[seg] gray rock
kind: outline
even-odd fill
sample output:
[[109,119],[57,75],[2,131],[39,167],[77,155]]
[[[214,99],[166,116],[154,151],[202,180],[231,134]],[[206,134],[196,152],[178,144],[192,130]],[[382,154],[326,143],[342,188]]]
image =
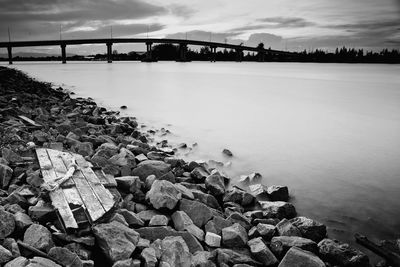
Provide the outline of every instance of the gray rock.
[[29,260],[27,258],[20,256],[10,261],[3,266],[6,267],[24,267],[28,265],[29,264]]
[[162,254],[160,260],[160,266],[164,266],[189,267],[191,266],[191,260],[192,256],[187,245],[182,237],[177,236],[175,237],[170,236],[162,239]]
[[175,183],[174,185],[177,190],[181,193],[183,198],[188,198],[186,199],[193,200],[194,198],[194,196],[191,190],[179,183]]
[[240,224],[236,223],[231,226],[222,229],[222,241],[224,246],[232,248],[233,247],[242,247],[246,245],[248,241],[248,237],[246,231]]
[[81,267],[84,265],[83,264],[81,260],[78,256],[78,255],[72,252],[66,248],[58,247],[54,247],[52,248],[51,248],[48,254],[48,256],[55,260],[58,263],[64,266],[77,267]]
[[282,218],[290,219],[296,216],[296,210],[294,206],[290,203],[281,201],[261,201],[259,202],[264,212],[264,217],[269,218],[275,218],[284,219]]
[[223,264],[228,264],[228,266],[231,266],[235,264],[248,264],[251,266],[262,266],[262,263],[259,262],[252,259],[250,256],[240,252],[229,249],[225,249],[220,248],[216,249],[215,249],[212,253],[217,260],[218,264],[218,266],[223,266]]
[[300,230],[292,224],[289,220],[285,219],[282,219],[276,226],[277,232],[278,232],[280,236],[297,236],[301,237],[302,236]]
[[[140,179],[138,176],[124,176],[120,177],[116,177],[115,180],[116,180],[118,189],[127,192],[129,192],[132,185],[133,185],[137,188],[141,189],[144,184]],[[139,179],[139,183],[138,181]]]
[[307,251],[309,251],[316,254],[318,253],[318,248],[317,243],[309,239],[304,238],[295,236],[281,236],[277,237],[273,237],[270,245],[271,249],[275,254],[276,255],[282,258],[291,247],[297,247]]
[[145,180],[148,176],[153,174],[154,175],[158,178],[167,173],[171,170],[170,165],[162,161],[152,160],[148,160],[142,162],[137,165],[137,167],[132,170],[132,175],[139,176],[142,181],[146,181]]
[[319,242],[318,245],[319,253],[322,259],[330,263],[342,266],[355,267],[369,266],[369,257],[362,252],[351,247],[347,244],[332,240],[326,238]]
[[14,232],[15,227],[15,223],[14,216],[10,213],[4,210],[4,209],[1,205],[0,207],[0,240],[1,240],[7,237]]
[[169,221],[168,217],[164,215],[156,215],[152,217],[149,223],[149,226],[167,226]]
[[116,262],[111,266],[113,267],[133,267],[134,265],[133,260],[131,257],[130,259],[120,260]]
[[191,171],[190,176],[197,181],[199,181],[200,182],[205,180],[208,175],[209,177],[209,172],[204,167],[200,166],[198,166]]
[[233,188],[225,193],[223,200],[225,202],[233,202],[239,204],[243,206],[247,206],[253,203],[255,199],[255,197],[249,193],[237,187],[233,187]]
[[135,227],[139,226],[144,226],[144,224],[143,220],[141,220],[139,216],[133,212],[129,211],[125,209],[121,209],[119,212],[124,218],[126,222],[127,222],[129,226]]
[[4,189],[8,188],[10,182],[12,177],[13,171],[10,167],[4,164],[0,164],[0,188]]
[[109,143],[103,143],[98,149],[97,147],[96,153],[92,156],[95,157],[103,157],[107,159],[108,159],[117,154],[119,150],[117,146],[113,144]]
[[193,190],[192,193],[195,199],[196,200],[197,200],[212,208],[217,209],[221,209],[221,208],[218,202],[215,197],[209,194],[202,192],[198,190]]
[[212,174],[205,179],[205,185],[208,191],[209,190],[213,195],[217,196],[222,195],[226,192],[225,191],[224,179],[221,175],[217,174]]
[[93,144],[89,142],[77,142],[71,147],[73,151],[77,153],[82,155],[83,156],[87,156],[91,157],[94,153],[93,146]]
[[179,209],[185,212],[192,220],[195,225],[201,228],[213,217],[213,214],[209,207],[206,205],[197,201],[193,201],[185,199],[181,199]]
[[324,267],[326,266],[323,261],[313,254],[309,252],[296,247],[292,247],[286,254],[285,256],[280,263],[278,267]]
[[207,251],[200,251],[202,252],[197,252],[193,255],[192,260],[192,267],[216,267],[216,265],[212,262],[211,257],[211,253]]
[[13,259],[14,258],[21,256],[21,255],[18,244],[17,243],[14,238],[6,238],[3,242],[3,247],[10,251],[12,255]]
[[157,265],[158,261],[156,256],[156,252],[154,248],[145,248],[141,253],[141,257],[143,258],[144,262],[144,267],[154,267]]
[[165,180],[156,180],[152,185],[151,189],[147,192],[146,196],[146,200],[150,202],[152,206],[156,209],[166,209],[173,210],[181,198],[181,193],[176,189],[172,183]]
[[139,218],[145,222],[146,224],[149,223],[152,218],[157,215],[162,215],[161,213],[155,210],[143,210],[145,211],[141,211],[136,214]]
[[29,263],[26,267],[60,267],[62,266],[49,259],[41,257],[33,257],[35,258],[31,259]]
[[288,187],[286,186],[282,186],[274,185],[269,187],[268,186],[267,191],[268,197],[273,201],[287,201],[289,198],[289,194]]
[[290,220],[293,225],[297,227],[300,231],[303,237],[310,239],[316,242],[318,242],[325,238],[327,233],[326,226],[319,222],[305,217],[299,216],[301,217],[297,217]]
[[222,229],[230,226],[233,224],[232,222],[219,216],[214,216],[205,226],[206,233],[207,232],[211,232],[221,236],[222,234]]
[[13,258],[13,256],[11,252],[7,249],[0,245],[0,265],[2,265],[12,260]]
[[244,216],[240,213],[238,212],[233,212],[228,216],[227,220],[229,220],[233,223],[239,223],[242,227],[246,229],[246,231],[250,230],[251,226],[251,222],[248,218]]
[[16,212],[14,215],[15,225],[17,230],[21,232],[22,232],[28,227],[33,224],[33,222],[31,218],[25,213],[20,212]]
[[221,245],[221,236],[214,233],[208,232],[207,232],[205,236],[205,242],[208,246],[213,247],[220,247]]
[[256,197],[260,197],[268,195],[267,194],[267,187],[261,184],[255,184],[253,185],[249,185],[250,192]]
[[257,231],[261,237],[265,238],[264,239],[269,241],[274,235],[276,231],[276,227],[274,225],[258,223],[256,227]]
[[51,249],[54,245],[50,231],[45,227],[41,225],[37,224],[31,224],[25,232],[23,242],[39,250],[41,250],[47,252]]
[[228,149],[223,149],[222,153],[226,155],[227,156],[232,157],[233,155],[233,153]]
[[113,164],[121,167],[125,166],[129,166],[131,168],[136,167],[136,163],[135,156],[132,152],[127,149],[123,148],[121,148],[119,153],[113,156],[109,159],[109,162]]
[[112,218],[111,217],[110,222],[113,221],[114,221],[124,224],[124,225],[129,227],[129,225],[125,219],[123,215],[117,213],[115,214],[114,214]]
[[265,244],[262,239],[262,237],[259,237],[248,241],[248,245],[253,256],[260,262],[265,266],[275,266],[278,262],[277,258],[274,255]]
[[204,233],[200,228],[196,226],[187,214],[183,211],[177,211],[173,213],[171,217],[174,223],[174,226],[176,230],[181,231],[185,230],[187,231],[197,238],[198,240],[203,241],[204,239]]
[[108,258],[111,262],[115,262],[119,260],[123,260],[129,258],[135,249],[137,244],[139,240],[139,234],[133,230],[120,223],[114,221],[106,224],[100,224],[93,227],[93,232],[96,238],[98,244],[102,251]]

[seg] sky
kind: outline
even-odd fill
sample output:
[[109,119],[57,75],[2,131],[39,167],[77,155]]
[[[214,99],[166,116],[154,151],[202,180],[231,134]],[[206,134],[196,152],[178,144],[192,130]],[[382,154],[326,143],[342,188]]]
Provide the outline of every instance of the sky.
[[[175,38],[218,41],[232,43],[243,43],[250,46],[255,46],[261,42],[273,49],[296,51],[320,49],[331,51],[341,46],[360,48],[377,51],[384,48],[400,49],[400,0],[229,0],[0,0],[0,41],[8,41],[8,28],[12,41],[60,39],[60,32],[62,39],[93,38],[107,38],[111,36],[111,27],[113,37],[142,37]],[[105,53],[105,45],[82,45],[67,48],[68,52],[80,54]],[[145,46],[138,44],[114,45],[113,48],[121,52],[145,50]],[[59,53],[59,47],[40,47],[38,48],[22,48],[18,51]]]

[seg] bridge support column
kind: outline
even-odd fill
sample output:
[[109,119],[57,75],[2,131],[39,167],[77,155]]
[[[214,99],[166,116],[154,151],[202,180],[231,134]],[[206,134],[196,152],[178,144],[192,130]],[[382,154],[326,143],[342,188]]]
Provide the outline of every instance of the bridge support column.
[[8,53],[8,60],[10,65],[13,64],[12,57],[12,47],[10,46],[7,47]]
[[146,42],[146,57],[145,61],[147,62],[151,62],[153,61],[152,54],[152,42]]
[[61,44],[61,51],[62,63],[65,64],[66,62],[66,44]]
[[257,58],[258,62],[264,62],[265,60],[265,52],[263,51],[259,51],[257,55]]
[[238,62],[242,62],[243,58],[243,50],[241,49],[237,49],[236,52],[236,61]]
[[106,44],[107,46],[107,61],[108,63],[112,63],[112,43],[108,43]]
[[181,62],[185,62],[189,61],[187,59],[187,44],[180,44],[179,47],[179,61]]
[[216,62],[216,47],[211,47],[211,57],[210,61],[212,62]]

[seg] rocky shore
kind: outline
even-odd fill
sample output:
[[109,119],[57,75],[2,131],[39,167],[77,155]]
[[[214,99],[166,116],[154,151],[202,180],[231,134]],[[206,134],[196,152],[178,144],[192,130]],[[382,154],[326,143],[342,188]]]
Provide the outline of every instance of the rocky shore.
[[[221,266],[273,266],[286,267],[307,266],[311,267],[334,266],[370,267],[368,256],[348,245],[327,237],[326,226],[313,219],[297,215],[295,207],[289,202],[289,191],[287,186],[255,184],[243,189],[229,184],[230,179],[221,171],[201,161],[186,162],[173,155],[181,147],[171,147],[166,140],[158,143],[151,142],[154,132],[141,130],[135,118],[119,116],[118,112],[106,110],[90,99],[75,98],[61,88],[53,90],[50,84],[38,82],[13,69],[0,67],[0,267],[35,266],[163,266]],[[115,184],[110,190],[117,204],[102,220],[75,232],[64,232],[43,184],[43,180],[35,150],[43,147],[80,154],[96,168],[101,168]],[[243,181],[257,178],[258,174],[242,177]],[[388,266],[381,262],[379,266]]]

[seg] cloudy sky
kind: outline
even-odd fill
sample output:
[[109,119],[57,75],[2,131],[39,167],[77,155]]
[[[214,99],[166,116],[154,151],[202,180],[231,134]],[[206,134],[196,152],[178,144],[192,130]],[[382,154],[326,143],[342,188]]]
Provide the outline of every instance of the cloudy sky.
[[[59,39],[61,30],[63,39],[84,38],[105,38],[110,36],[111,25],[114,37],[163,37],[197,39],[237,43],[243,42],[248,45],[252,46],[262,42],[268,47],[285,50],[323,49],[332,50],[339,46],[345,46],[378,50],[384,48],[400,48],[400,0],[232,0],[0,0],[0,41],[8,41],[8,28],[10,28],[11,40],[28,40]],[[106,51],[103,46],[82,46],[68,48],[69,52],[89,53]],[[145,50],[139,45],[121,45],[114,47],[120,51]],[[33,49],[38,52],[53,52],[59,48],[46,47]]]

